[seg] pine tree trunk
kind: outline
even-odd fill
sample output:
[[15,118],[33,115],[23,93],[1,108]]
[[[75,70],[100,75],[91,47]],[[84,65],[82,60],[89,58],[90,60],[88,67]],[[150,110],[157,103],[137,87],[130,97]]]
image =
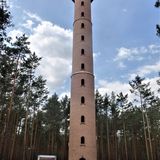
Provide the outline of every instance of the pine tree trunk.
[[2,156],[2,157],[6,155],[5,152],[6,154],[6,145],[8,145],[7,142],[9,141],[10,135],[11,135],[13,134],[8,132],[10,132],[10,128],[9,127],[11,126],[9,126],[11,115],[13,104],[13,100],[15,92],[16,85],[16,81],[17,77],[18,69],[20,54],[19,54],[17,58],[16,65],[16,69],[14,75],[13,84],[10,98],[9,103],[7,107],[7,113],[4,125],[4,128],[2,134],[2,147],[0,153]]
[[125,154],[126,160],[128,160],[128,156],[127,143],[126,133],[125,124],[124,120],[123,119],[123,124],[124,138],[125,150]]
[[50,151],[50,136],[51,138],[50,134],[50,130],[48,133],[48,140],[47,149],[47,153],[51,152]]
[[18,70],[19,61],[20,57],[20,53],[17,58],[16,64],[16,68],[13,81],[13,85],[10,99],[9,104],[7,116],[6,122],[5,126],[6,124],[6,130],[10,119],[11,111],[12,113],[13,101],[15,93],[16,83],[16,82]]
[[137,152],[136,145],[135,141],[136,143],[136,138],[133,131],[132,130],[132,135],[133,143],[132,141],[133,145],[133,150],[134,156],[134,160],[137,160]]
[[4,129],[2,137],[3,137],[2,141],[2,145],[1,152],[2,159],[9,159],[9,155],[10,151],[11,148],[7,146],[11,146],[12,138],[13,133],[11,133],[15,131],[13,129],[15,124],[14,123],[13,111],[10,116],[10,121],[6,124],[8,125],[4,127],[7,127]]
[[65,120],[65,127],[64,140],[64,155],[63,160],[67,160],[68,155],[67,152],[68,149],[67,144],[68,140],[67,133],[67,120]]
[[110,160],[110,144],[109,131],[108,119],[108,115],[107,117],[107,123],[106,121],[107,125],[107,150],[108,156],[108,160]]
[[100,127],[100,152],[101,150],[100,155],[102,156],[100,156],[102,160],[103,160],[104,153],[103,148],[104,150],[103,145],[103,122],[101,122]]
[[30,144],[29,158],[29,160],[33,159],[30,157],[32,157],[33,147],[33,143],[34,133],[35,119],[35,112],[34,110],[32,121],[32,127],[31,131]]
[[54,132],[52,132],[51,147],[50,155],[51,154],[52,154],[55,148],[54,146],[55,142]]
[[142,114],[143,124],[144,134],[145,140],[146,152],[147,156],[147,160],[150,160],[149,151],[148,145],[147,134],[146,130],[146,126],[145,122],[146,124],[145,120],[145,116],[143,104],[142,99],[141,93],[140,95],[140,101]]
[[143,122],[143,126],[145,139],[146,152],[147,156],[147,160],[150,160],[149,155],[148,143],[147,138],[146,127],[145,122],[145,118],[143,110],[142,112]]
[[13,139],[11,147],[10,160],[13,160],[14,149],[15,149],[16,136],[18,123],[18,117],[16,115],[16,121],[15,119],[16,123],[15,121],[15,127],[13,135]]
[[149,141],[150,150],[151,160],[155,159],[153,157],[153,153],[152,142],[151,137],[150,126],[148,116],[146,112],[145,114],[147,126],[148,135]]
[[29,110],[27,106],[27,109],[25,117],[25,129],[24,134],[23,147],[23,160],[26,160],[26,156],[27,144],[27,130],[28,126],[27,128],[28,124],[28,118]]
[[38,136],[37,133],[38,129],[38,125],[39,124],[35,123],[35,131],[34,135],[33,148],[33,152],[35,152],[36,148],[36,140]]
[[24,143],[23,146],[24,144],[23,149],[23,160],[26,160],[26,156],[27,156],[26,152],[28,148],[27,147],[27,137],[28,125],[28,121],[29,109],[29,105],[31,94],[31,76],[32,70],[30,70],[29,73],[30,73],[29,84],[28,92],[26,96],[27,96],[26,99],[26,109],[25,122],[25,126],[24,137],[24,141],[23,141]]

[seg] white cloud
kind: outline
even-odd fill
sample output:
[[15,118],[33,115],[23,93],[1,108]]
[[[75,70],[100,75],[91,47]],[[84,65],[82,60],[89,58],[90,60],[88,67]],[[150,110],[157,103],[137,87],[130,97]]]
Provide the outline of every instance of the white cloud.
[[140,61],[144,59],[146,57],[143,57],[147,54],[159,54],[160,52],[160,45],[159,45],[152,44],[146,47],[132,48],[128,48],[122,47],[118,49],[117,48],[117,53],[118,51],[116,58],[115,56],[114,61],[122,61],[127,60],[129,61],[136,60]]
[[159,77],[155,77],[150,79],[148,78],[143,81],[146,83],[150,82],[150,86],[152,91],[154,91],[156,96],[160,97],[160,96],[157,90],[158,90],[157,79],[158,81]]
[[67,30],[56,25],[54,25],[50,22],[46,21],[42,21],[38,26],[33,29],[33,33],[30,37],[29,39],[31,43],[31,49],[35,51],[36,51],[37,54],[39,54],[44,57],[48,56],[53,57],[59,57],[64,58],[69,60],[71,59],[71,55],[72,37],[72,32],[71,30]]
[[66,79],[68,76],[69,78],[70,72],[70,62],[65,60],[61,58],[56,58],[48,56],[48,57],[43,58],[42,62],[38,70],[38,72],[44,76],[47,80],[47,82],[50,88],[54,89],[54,88],[59,86],[60,87]]
[[130,85],[127,83],[123,83],[119,81],[113,81],[111,82],[103,80],[100,80],[98,83],[98,91],[103,95],[105,95],[107,92],[108,96],[109,94],[110,96],[113,91],[116,95],[120,93],[121,92],[124,94],[128,94],[128,97],[130,101],[133,101],[134,97],[134,95],[130,93]]
[[99,80],[98,83],[98,88],[99,92],[103,95],[106,93],[111,94],[112,90],[113,91],[118,94],[118,93],[123,92],[125,94],[129,93],[129,84],[120,82],[121,81],[113,81],[111,82],[103,80]]
[[[113,90],[115,94],[119,94],[121,92],[124,94],[128,94],[128,97],[130,101],[133,101],[134,99],[134,94],[131,94],[130,90],[131,88],[129,84],[130,83],[123,83],[119,81],[114,81],[110,82],[105,80],[100,80],[98,81],[98,85],[97,87],[99,92],[103,95],[105,95],[107,93],[109,96],[112,92]],[[155,95],[159,95],[158,94],[157,90],[158,86],[156,81],[158,80],[158,77],[153,77],[155,78],[150,78],[149,80],[149,78],[144,80],[144,83],[146,83],[150,82],[150,86],[152,91],[154,91]],[[135,77],[132,79],[133,80]]]
[[38,73],[42,75],[47,79],[47,83],[49,88],[51,92],[56,88],[58,88],[62,87],[67,78],[70,77],[71,71],[71,59],[72,39],[72,32],[73,31],[62,28],[61,27],[57,25],[53,25],[51,22],[47,21],[41,21],[34,29],[33,27],[33,32],[29,38],[30,43],[31,42],[30,46],[31,50],[36,52],[36,54],[42,57],[42,60],[38,70]]
[[148,65],[138,68],[137,71],[134,72],[136,73],[130,74],[129,79],[132,79],[136,76],[134,75],[138,75],[144,77],[147,75],[151,74],[152,73],[157,73],[157,76],[159,71],[160,73],[160,62],[159,60],[156,64],[152,65]]
[[140,69],[139,70],[138,72],[140,73],[138,74],[144,76],[153,72],[157,72],[157,75],[160,70],[160,62],[158,62],[154,65],[148,65],[144,66]]
[[24,27],[30,30],[32,30],[32,29],[34,22],[31,20],[26,20],[26,23],[23,24]]
[[24,10],[24,14],[29,18],[34,20],[38,22],[42,22],[43,21],[42,18],[40,18],[37,14],[29,12]]
[[24,32],[21,31],[23,26],[28,29],[30,34],[28,35],[30,43],[30,47],[31,51],[37,53],[35,54],[42,58],[39,68],[38,67],[37,73],[43,76],[47,81],[47,86],[52,94],[54,92],[59,89],[63,90],[67,88],[64,88],[65,82],[70,78],[71,72],[71,63],[72,41],[72,31],[68,29],[66,29],[54,24],[49,21],[42,20],[40,17],[35,14],[30,13],[25,11],[25,14],[24,23],[20,25],[21,26],[17,29],[12,30],[9,34],[15,40],[16,35],[17,36],[21,36]]
[[152,44],[148,46],[148,48],[151,54],[159,54],[160,52],[160,45],[159,45]]
[[131,56],[131,52],[130,49],[128,49],[126,48],[122,47],[118,49],[118,53],[116,58],[114,59],[115,61],[122,60],[126,59]]

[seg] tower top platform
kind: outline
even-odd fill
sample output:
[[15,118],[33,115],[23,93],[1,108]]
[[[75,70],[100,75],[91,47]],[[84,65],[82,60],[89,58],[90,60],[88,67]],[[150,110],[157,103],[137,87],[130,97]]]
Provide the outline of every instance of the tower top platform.
[[[75,0],[71,0],[74,2],[75,2]],[[93,2],[93,0],[90,1]]]

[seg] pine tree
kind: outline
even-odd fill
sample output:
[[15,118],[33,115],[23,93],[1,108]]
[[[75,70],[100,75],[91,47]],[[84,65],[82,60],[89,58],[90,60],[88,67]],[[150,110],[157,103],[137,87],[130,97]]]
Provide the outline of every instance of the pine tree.
[[128,110],[131,105],[128,101],[128,94],[124,95],[123,94],[122,92],[118,94],[117,97],[117,105],[119,106],[122,119],[122,121],[123,131],[122,131],[124,139],[124,145],[125,155],[125,159],[127,160],[129,159],[128,152],[127,137],[126,127],[126,123],[127,117],[124,117],[127,115],[123,114]]
[[153,92],[151,92],[150,84],[148,83],[144,83],[144,78],[142,78],[138,76],[136,76],[134,80],[130,81],[129,83],[131,87],[131,93],[134,93],[135,95],[139,99],[136,99],[137,101],[140,105],[141,111],[142,113],[143,125],[145,140],[146,149],[147,159],[149,160],[151,157],[151,160],[153,160],[153,153],[151,137],[150,123],[149,118],[147,112],[147,108],[151,106],[154,101],[154,97]]
[[105,94],[103,102],[104,113],[106,117],[106,132],[107,146],[107,159],[110,160],[111,159],[111,155],[110,151],[111,153],[110,146],[110,128],[109,130],[110,126],[109,128],[110,122],[109,124],[110,120],[109,116],[110,104],[110,97],[106,94]]
[[66,96],[62,98],[60,102],[61,109],[62,115],[62,136],[64,136],[63,145],[64,143],[63,147],[64,145],[63,150],[63,156],[64,154],[63,159],[63,160],[67,160],[68,158],[68,151],[67,153],[68,149],[69,135],[69,129],[68,131],[69,125],[69,121],[70,105],[70,101],[68,97],[69,96]]
[[101,94],[100,94],[98,90],[96,90],[95,99],[96,110],[97,124],[97,130],[98,146],[98,159],[102,159],[103,160],[104,152],[105,152],[104,149],[104,135],[103,137],[104,133],[104,125],[103,121],[104,123],[103,107],[103,98]]

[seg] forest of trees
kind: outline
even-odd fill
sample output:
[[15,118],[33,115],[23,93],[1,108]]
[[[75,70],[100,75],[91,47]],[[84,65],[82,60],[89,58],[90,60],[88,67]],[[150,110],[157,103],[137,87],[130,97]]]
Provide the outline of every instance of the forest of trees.
[[[69,118],[70,102],[69,97],[65,96],[64,98],[60,99],[56,93],[48,98],[48,91],[46,87],[46,80],[44,80],[42,76],[37,76],[35,72],[40,63],[41,58],[30,51],[28,39],[25,34],[19,37],[13,42],[11,37],[8,36],[6,31],[8,27],[12,26],[11,14],[6,7],[2,6],[0,8],[0,160],[36,160],[38,154],[53,154],[57,156],[59,160],[68,160],[68,146],[69,124]],[[130,87],[130,91],[135,100],[131,102],[127,94],[121,93],[117,94],[113,91],[111,95],[106,94],[102,96],[97,90],[95,95],[96,111],[97,133],[97,150],[98,160],[160,160],[160,98],[152,90],[150,83],[145,83],[144,78],[137,76],[133,80],[129,82]],[[157,90],[160,94],[160,78],[157,82]]]
[[[102,96],[97,90],[96,95],[97,122],[97,130],[98,142],[97,140],[98,148],[98,159],[105,160],[143,160],[156,160],[160,159],[160,127],[159,129],[160,121],[160,99],[154,95],[154,92],[152,92],[149,83],[144,83],[144,79],[136,75],[135,79],[129,82],[130,86],[130,92],[134,95],[135,99],[134,102],[129,102],[127,94],[120,93],[116,96],[114,92],[109,96],[109,95]],[[160,85],[160,79],[156,82]]]

